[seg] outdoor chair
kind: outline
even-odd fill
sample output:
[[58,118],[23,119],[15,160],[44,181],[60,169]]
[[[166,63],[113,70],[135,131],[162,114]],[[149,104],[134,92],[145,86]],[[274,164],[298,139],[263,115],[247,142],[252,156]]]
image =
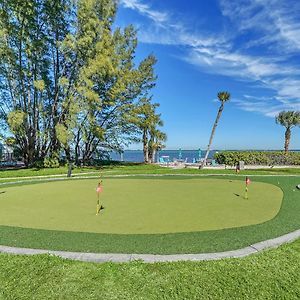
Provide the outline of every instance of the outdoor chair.
[[212,160],[211,163],[212,166],[217,166],[219,164],[215,161],[217,160]]

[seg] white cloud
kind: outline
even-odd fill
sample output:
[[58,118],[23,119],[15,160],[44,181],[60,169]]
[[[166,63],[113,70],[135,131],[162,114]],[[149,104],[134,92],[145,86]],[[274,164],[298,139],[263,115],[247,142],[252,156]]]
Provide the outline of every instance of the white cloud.
[[246,78],[250,80],[259,80],[263,82],[274,75],[279,76],[290,76],[299,75],[299,70],[292,66],[283,64],[280,59],[278,60],[274,57],[272,58],[268,57],[260,57],[252,55],[248,55],[233,51],[227,50],[222,47],[211,47],[192,47],[189,52],[189,55],[184,59],[188,62],[206,68],[207,71],[236,77],[237,78]]
[[[246,95],[241,99],[233,101],[239,108],[247,111],[256,112],[272,117],[282,110],[300,109],[300,88],[299,67],[290,62],[290,57],[295,51],[300,49],[300,25],[297,21],[297,15],[300,15],[300,2],[295,2],[295,6],[287,5],[285,1],[269,0],[219,0],[222,14],[232,22],[233,28],[229,35],[223,31],[210,33],[188,28],[183,21],[174,18],[174,14],[164,11],[157,11],[141,0],[119,0],[124,7],[135,10],[152,21],[152,24],[139,27],[139,40],[145,43],[152,43],[165,45],[184,46],[185,55],[179,58],[191,64],[197,66],[206,72],[224,75],[237,79],[259,84],[262,91],[268,90],[268,95],[273,94],[272,96],[254,97],[250,95]],[[248,31],[255,31],[257,39],[244,43],[237,48],[234,40]],[[251,51],[252,46],[268,48],[265,55]]]
[[135,10],[136,10],[143,15],[147,16],[148,17],[157,23],[161,23],[166,22],[169,18],[167,13],[163,12],[161,12],[151,9],[150,6],[138,0],[120,0],[120,4],[124,6],[125,8],[129,8]]
[[271,79],[269,83],[274,89],[278,90],[278,96],[281,98],[288,98],[286,99],[292,98],[299,99],[300,102],[300,79],[284,78],[283,79],[273,80]]
[[268,104],[274,99],[270,98],[262,97],[261,99],[258,97],[249,97],[251,98],[243,99],[245,98],[239,99],[232,99],[231,102],[235,104],[237,107],[245,111],[262,114],[266,115],[265,116],[274,118],[280,111],[284,110],[285,106],[279,105],[272,105],[272,107]]
[[[268,117],[274,118],[280,111],[287,110],[300,110],[300,101],[296,102],[284,101],[284,103],[273,97],[258,97],[254,96],[244,95],[244,97],[240,99],[232,99],[231,102],[241,109],[245,111],[258,113],[263,114]],[[272,103],[272,105],[269,104]]]
[[300,32],[299,16],[300,12],[300,2],[297,0],[284,1],[272,0],[246,0],[242,1],[238,0],[220,0],[220,3],[223,15],[229,18],[239,31],[256,30],[260,32],[261,36],[257,41],[251,43],[250,45],[261,44],[265,45],[276,44],[279,51],[294,52],[300,49],[300,42],[299,38]]

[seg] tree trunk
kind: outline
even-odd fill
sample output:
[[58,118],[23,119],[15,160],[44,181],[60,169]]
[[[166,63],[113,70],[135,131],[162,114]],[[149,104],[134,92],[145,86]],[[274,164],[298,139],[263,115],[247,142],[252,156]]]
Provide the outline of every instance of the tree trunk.
[[156,152],[157,152],[155,148],[153,148],[152,158],[151,162],[153,163],[157,162],[155,160],[156,156]]
[[80,130],[79,128],[76,136],[75,152],[75,163],[78,167],[80,164],[79,160],[80,154],[80,145],[79,147],[80,141]]
[[148,144],[148,162],[151,163],[152,163],[153,157],[153,147],[152,149],[153,141],[152,143],[151,138]]
[[148,144],[148,139],[147,132],[145,129],[143,132],[143,148],[144,158],[144,162],[147,163],[149,162]]
[[285,153],[288,153],[289,146],[291,137],[291,128],[289,127],[286,128],[285,137],[285,146],[284,144]]
[[67,162],[68,168],[67,177],[71,177],[72,175],[72,166],[71,155],[71,151],[69,147],[65,147],[64,149],[65,151]]
[[206,164],[207,159],[209,154],[212,143],[216,128],[222,112],[224,108],[224,103],[222,102],[218,111],[218,113],[213,127],[209,141],[209,142],[205,156],[200,166],[199,165],[199,169],[203,169]]
[[71,177],[72,175],[72,162],[69,161],[68,164],[68,170],[67,177]]

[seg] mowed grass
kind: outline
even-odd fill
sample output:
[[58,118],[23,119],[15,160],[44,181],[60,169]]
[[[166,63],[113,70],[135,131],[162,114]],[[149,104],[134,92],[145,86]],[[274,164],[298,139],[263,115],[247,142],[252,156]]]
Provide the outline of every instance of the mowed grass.
[[[219,169],[204,169],[192,168],[174,169],[153,164],[117,162],[113,161],[104,165],[85,167],[77,167],[75,166],[72,172],[73,176],[81,176],[79,175],[90,173],[90,175],[107,174],[179,174],[197,174],[201,175],[210,174],[235,174],[235,168]],[[35,168],[13,169],[8,170],[0,169],[0,182],[6,181],[5,178],[22,178],[27,177],[50,176],[66,176],[68,169],[65,165],[64,167],[54,168],[40,168],[42,169]],[[252,175],[266,175],[270,174],[277,175],[300,175],[300,168],[259,168],[261,169],[241,170],[239,175],[244,176],[245,174]]]
[[100,264],[71,261],[47,255],[31,256],[20,256],[0,254],[0,299],[127,299],[131,300],[140,299],[154,300],[163,299],[216,299],[259,299],[300,299],[300,239],[292,244],[283,246],[241,259],[226,259],[218,261],[163,263],[148,264],[137,261],[129,263],[108,263]]
[[101,203],[105,208],[96,217],[96,179],[69,181],[60,181],[12,187],[2,188],[0,196],[0,224],[4,225],[31,228],[69,231],[120,234],[148,234],[203,231],[245,226],[261,223],[272,219],[279,211],[283,195],[282,190],[274,185],[260,182],[253,182],[249,188],[249,199],[244,199],[245,187],[244,181],[206,178],[192,179],[104,179],[104,192],[100,195]]

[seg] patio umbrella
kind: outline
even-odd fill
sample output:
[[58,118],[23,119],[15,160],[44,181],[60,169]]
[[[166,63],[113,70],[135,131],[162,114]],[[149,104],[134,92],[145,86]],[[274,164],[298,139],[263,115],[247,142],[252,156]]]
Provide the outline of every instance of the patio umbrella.
[[198,158],[200,161],[202,154],[202,152],[200,148],[198,151]]

